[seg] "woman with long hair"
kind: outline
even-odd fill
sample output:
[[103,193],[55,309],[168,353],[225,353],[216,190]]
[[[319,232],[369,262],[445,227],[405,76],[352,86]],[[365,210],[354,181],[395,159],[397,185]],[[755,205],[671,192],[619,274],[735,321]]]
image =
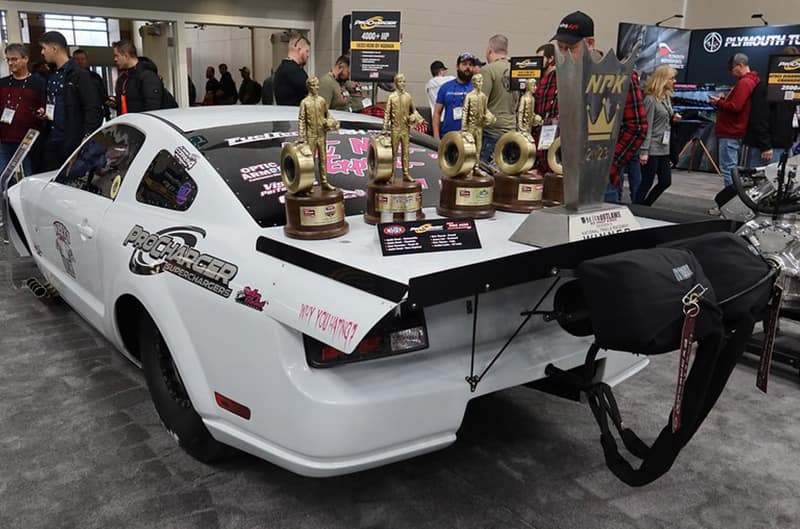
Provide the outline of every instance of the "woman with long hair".
[[[671,122],[680,120],[680,115],[673,112],[671,102],[676,76],[676,70],[666,65],[660,65],[650,76],[647,81],[644,92],[645,96],[644,101],[647,117],[648,127],[646,137],[639,150],[639,159],[642,166],[642,180],[635,198],[635,203],[650,205],[671,185],[670,150]],[[654,179],[657,174],[659,182],[651,189]]]

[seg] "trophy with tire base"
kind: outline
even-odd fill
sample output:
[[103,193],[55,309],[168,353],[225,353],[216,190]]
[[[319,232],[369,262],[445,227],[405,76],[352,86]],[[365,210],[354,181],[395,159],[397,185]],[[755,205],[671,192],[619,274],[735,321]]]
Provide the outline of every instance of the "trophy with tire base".
[[561,142],[560,137],[555,139],[548,149],[547,158],[547,164],[552,171],[544,174],[543,205],[546,207],[559,206],[564,203],[564,186],[563,167],[560,161],[560,152]]
[[445,217],[491,218],[496,210],[492,204],[494,188],[494,179],[480,170],[478,162],[481,149],[482,133],[483,127],[494,122],[495,118],[488,110],[488,98],[480,91],[483,83],[481,74],[476,74],[473,78],[473,90],[465,97],[462,115],[462,130],[448,132],[440,143],[438,153],[439,166],[442,172],[440,202],[436,212]]
[[[287,236],[292,238],[316,240],[332,238],[346,234],[350,228],[345,218],[343,193],[328,183],[326,168],[326,132],[338,129],[338,122],[330,117],[325,99],[317,95],[319,83],[315,76],[307,80],[309,95],[301,102],[298,121],[298,133],[299,141],[285,145],[281,153],[281,169],[282,179],[287,191],[285,198],[286,224],[283,229]],[[319,163],[320,184],[315,186],[315,149]]]
[[[371,225],[381,222],[395,222],[422,220],[426,217],[422,211],[422,188],[420,183],[412,178],[409,173],[409,143],[410,129],[423,121],[422,116],[415,109],[412,98],[405,90],[405,76],[399,73],[395,77],[396,90],[389,96],[384,117],[383,131],[371,138],[368,153],[368,174],[370,178],[367,191],[367,202],[364,220]],[[401,149],[402,178],[398,180],[395,176],[397,148]]]
[[495,208],[506,211],[525,213],[541,208],[544,183],[543,177],[532,171],[537,151],[535,141],[531,133],[532,128],[541,124],[542,120],[534,111],[536,82],[532,79],[526,84],[525,91],[520,100],[517,112],[516,131],[508,132],[502,135],[495,146],[494,159],[500,171],[494,175],[495,183],[493,204]]

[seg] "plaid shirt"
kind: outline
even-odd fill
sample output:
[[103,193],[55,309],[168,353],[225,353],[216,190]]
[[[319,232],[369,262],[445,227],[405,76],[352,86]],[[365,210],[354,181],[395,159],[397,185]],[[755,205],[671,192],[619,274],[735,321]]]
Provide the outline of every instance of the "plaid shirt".
[[[537,86],[535,93],[535,113],[543,118],[545,124],[550,124],[554,118],[558,118],[558,105],[557,92],[556,71],[554,70],[543,75]],[[539,150],[537,153],[537,166],[542,173],[551,172],[547,162],[547,150]],[[538,145],[540,130],[537,130],[535,137]]]
[[[631,85],[628,92],[623,116],[610,173],[610,180],[615,186],[620,186],[620,171],[635,154],[645,139],[647,130],[646,114],[639,82],[638,74],[634,71],[631,76]],[[558,116],[556,71],[543,75],[536,91],[536,113],[542,116],[546,124]],[[542,172],[547,172],[551,169],[547,164],[547,151],[539,151],[537,154],[538,166]]]
[[643,99],[639,81],[638,74],[634,71],[631,75],[631,84],[628,91],[623,117],[619,132],[618,140],[616,144],[613,162],[611,167],[610,180],[615,186],[620,187],[620,173],[622,169],[636,153],[646,137],[647,129],[646,111],[643,103]]

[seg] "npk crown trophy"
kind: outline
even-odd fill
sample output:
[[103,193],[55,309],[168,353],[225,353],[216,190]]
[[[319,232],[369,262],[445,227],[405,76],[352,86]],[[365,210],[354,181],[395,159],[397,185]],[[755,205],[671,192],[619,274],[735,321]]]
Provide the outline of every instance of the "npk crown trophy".
[[437,211],[440,215],[447,217],[459,217],[488,218],[494,216],[495,210],[492,204],[494,179],[480,170],[478,164],[481,148],[483,128],[495,121],[495,117],[488,109],[488,97],[481,91],[483,80],[481,73],[472,77],[473,90],[465,97],[462,114],[462,130],[448,132],[440,142],[438,154],[439,164],[442,171],[440,201]]
[[[287,190],[285,197],[285,206],[287,222],[284,229],[287,236],[300,239],[326,239],[346,234],[349,228],[344,213],[343,193],[328,183],[326,167],[326,133],[339,128],[339,123],[330,117],[325,99],[318,95],[319,81],[317,77],[312,77],[307,80],[308,96],[301,101],[298,120],[298,141],[284,146],[281,153],[281,170],[283,182]],[[320,185],[315,185],[315,151],[319,162]]]
[[[409,173],[409,138],[411,128],[423,122],[423,118],[416,110],[411,95],[405,91],[406,80],[404,74],[398,73],[394,79],[396,89],[388,98],[384,116],[383,131],[371,138],[368,155],[368,172],[370,179],[368,186],[367,203],[364,219],[369,223],[423,220],[425,216],[422,210],[422,188],[420,183],[412,178]],[[401,149],[402,179],[398,182],[395,177],[396,160],[398,145]]]
[[493,205],[500,210],[525,213],[542,207],[544,180],[539,174],[531,172],[536,158],[536,145],[532,133],[532,127],[542,125],[542,118],[534,112],[536,81],[531,78],[526,84],[524,93],[520,99],[516,119],[516,131],[507,132],[500,138],[495,147],[494,158],[500,172],[494,175],[495,183]]
[[537,246],[551,246],[572,241],[598,237],[637,228],[638,224],[627,207],[603,204],[611,166],[635,57],[635,52],[621,63],[612,50],[596,63],[583,43],[576,61],[570,53],[565,56],[557,53],[559,120],[562,160],[564,171],[564,206],[533,211],[512,236],[510,240]]

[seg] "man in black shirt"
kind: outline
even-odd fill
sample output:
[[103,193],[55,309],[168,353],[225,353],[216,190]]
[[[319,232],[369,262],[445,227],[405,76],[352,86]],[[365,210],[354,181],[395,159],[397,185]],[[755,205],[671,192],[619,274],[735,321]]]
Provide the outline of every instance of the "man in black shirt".
[[218,65],[221,77],[220,80],[220,88],[222,92],[222,96],[217,100],[218,104],[236,104],[237,100],[237,92],[236,85],[225,63],[222,63]]
[[298,106],[307,93],[306,81],[308,76],[303,68],[307,63],[310,50],[310,43],[307,38],[299,34],[293,34],[289,40],[288,57],[281,62],[274,75],[274,92],[276,103],[282,105]]
[[139,58],[135,46],[129,41],[119,41],[112,44],[114,62],[121,72],[116,82],[116,107],[119,115],[129,113],[150,111],[162,108],[162,97],[163,86],[154,63]]
[[242,77],[242,82],[240,86],[238,97],[240,102],[243,104],[257,104],[261,99],[261,86],[251,78],[249,67],[244,66],[238,70]]
[[[82,49],[77,49],[72,53],[72,57],[76,64],[88,72],[98,89],[101,99],[105,103],[108,99],[108,93],[105,81],[101,75],[90,69],[88,53]],[[107,120],[111,118],[110,113],[110,109],[106,106],[104,106],[104,118]]]
[[203,102],[204,105],[212,105],[217,104],[217,100],[221,95],[221,86],[215,77],[215,70],[213,66],[208,66],[206,70],[206,78],[207,80],[205,90],[205,94]]
[[60,32],[50,31],[43,34],[39,40],[44,60],[56,66],[55,72],[48,78],[46,107],[38,109],[37,114],[40,118],[46,118],[50,123],[50,131],[44,151],[44,170],[58,169],[80,144],[82,140],[102,124],[102,103],[91,77],[70,58],[65,37]]

